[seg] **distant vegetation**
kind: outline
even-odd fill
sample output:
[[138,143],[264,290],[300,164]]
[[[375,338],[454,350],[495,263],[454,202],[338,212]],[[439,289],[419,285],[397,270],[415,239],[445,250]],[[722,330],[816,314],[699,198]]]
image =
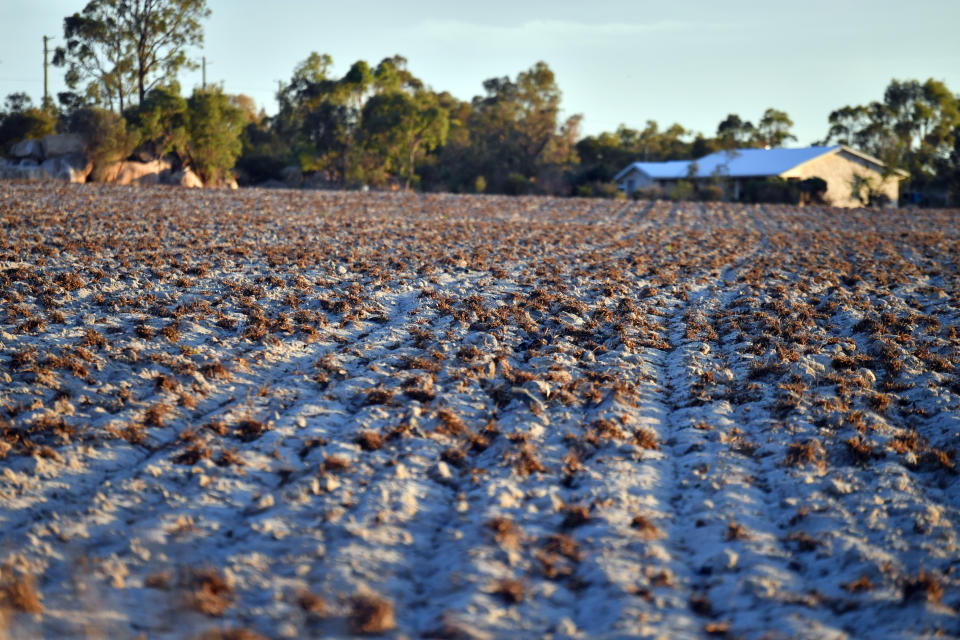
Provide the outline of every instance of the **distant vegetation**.
[[[266,184],[328,188],[397,188],[437,191],[618,197],[612,177],[631,162],[696,158],[720,149],[777,146],[796,140],[788,113],[770,107],[753,123],[731,113],[721,120],[711,137],[676,124],[664,128],[651,119],[639,130],[622,125],[615,131],[581,138],[579,127],[582,115],[560,118],[561,91],[549,66],[542,61],[512,77],[494,77],[483,82],[483,93],[467,102],[428,86],[408,69],[406,59],[398,55],[371,65],[359,59],[340,77],[332,73],[332,57],[311,52],[278,91],[279,112],[269,117],[246,96],[229,94],[220,86],[203,86],[184,99],[176,79],[180,69],[197,67],[185,52],[204,41],[200,22],[210,14],[204,0],[90,0],[81,12],[64,18],[64,45],[55,52],[54,63],[63,67],[70,90],[36,108],[23,92],[9,95],[0,114],[0,153],[8,154],[14,142],[60,130],[84,134],[95,162],[166,157],[214,184],[235,177],[242,184]],[[911,174],[901,191],[916,202],[960,201],[960,99],[940,81],[892,80],[881,99],[866,105],[846,106],[831,112],[823,144],[847,143]],[[773,183],[755,188],[752,198],[796,198]],[[718,194],[692,191],[690,197],[714,198]]]

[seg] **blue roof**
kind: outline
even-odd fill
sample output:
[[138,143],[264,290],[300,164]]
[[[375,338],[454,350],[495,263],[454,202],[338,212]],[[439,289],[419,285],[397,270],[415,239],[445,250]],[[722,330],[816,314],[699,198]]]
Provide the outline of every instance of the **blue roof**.
[[755,148],[741,149],[715,152],[694,161],[638,162],[633,163],[617,174],[613,180],[618,181],[633,169],[641,171],[653,179],[681,179],[690,175],[690,162],[696,162],[696,177],[704,178],[719,175],[735,177],[758,177],[779,175],[801,164],[825,154],[832,153],[842,148],[840,145],[788,149],[784,148],[759,149]]
[[739,149],[731,151],[719,151],[696,160],[698,177],[709,177],[715,175],[724,175],[734,177],[750,177],[777,176],[799,165],[818,157],[841,149],[837,146],[817,146],[791,149],[783,148],[775,148],[767,149],[759,148]]

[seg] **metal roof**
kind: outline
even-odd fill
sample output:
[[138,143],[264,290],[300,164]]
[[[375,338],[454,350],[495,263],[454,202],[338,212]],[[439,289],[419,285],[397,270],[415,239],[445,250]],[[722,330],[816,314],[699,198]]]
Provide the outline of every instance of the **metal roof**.
[[716,175],[735,177],[754,177],[777,176],[797,166],[823,155],[835,152],[842,148],[838,146],[820,146],[790,149],[786,148],[754,148],[715,152],[696,160],[697,168],[697,177],[710,177]]
[[[652,179],[680,179],[690,176],[691,163],[696,163],[696,172],[692,177],[705,178],[716,176],[743,177],[756,177],[777,176],[818,157],[840,151],[846,152],[883,167],[883,163],[875,158],[842,145],[833,146],[814,146],[803,148],[753,148],[719,151],[693,161],[637,162],[633,163],[617,174],[613,180],[619,181],[632,170],[640,170]],[[896,171],[898,175],[905,174],[901,171]]]

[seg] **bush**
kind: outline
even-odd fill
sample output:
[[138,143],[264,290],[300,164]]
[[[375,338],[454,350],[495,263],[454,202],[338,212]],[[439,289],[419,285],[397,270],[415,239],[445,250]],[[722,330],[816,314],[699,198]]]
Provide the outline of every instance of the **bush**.
[[282,181],[284,168],[297,161],[292,152],[289,142],[270,125],[267,118],[257,122],[253,122],[246,125],[241,136],[242,151],[235,165],[238,181],[245,185],[257,184],[272,180]]
[[818,177],[813,177],[800,181],[797,186],[800,193],[800,200],[802,203],[825,204],[825,196],[828,186],[826,181]]
[[656,200],[664,198],[664,192],[662,188],[658,187],[651,187],[647,188],[639,188],[630,193],[630,197],[635,200]]
[[777,203],[796,204],[799,200],[798,188],[792,183],[778,177],[759,180],[749,180],[744,183],[741,193],[740,201],[751,203]]
[[179,94],[179,87],[174,86],[169,88],[155,88],[148,93],[143,102],[129,114],[128,119],[139,132],[141,139],[141,150],[150,157],[161,158],[170,153],[183,154],[188,146],[186,129],[187,103]]
[[695,192],[694,186],[692,182],[685,180],[678,180],[667,192],[667,196],[670,200],[677,201],[689,200],[693,199]]
[[504,187],[504,192],[509,195],[522,195],[529,192],[530,182],[527,177],[520,173],[510,173],[507,178]]
[[126,121],[116,113],[97,107],[83,107],[71,113],[66,122],[66,132],[79,134],[84,140],[88,159],[93,165],[91,176],[92,181],[103,181],[112,177],[108,174],[116,164],[130,156],[139,143],[139,133],[135,130],[128,130]]
[[230,98],[217,87],[204,90],[195,90],[187,102],[187,160],[189,165],[201,178],[206,184],[217,184],[229,178],[229,172],[234,166],[242,148],[240,137],[246,122],[245,112],[231,103]]
[[706,184],[700,186],[697,190],[696,195],[698,200],[705,201],[721,201],[724,197],[724,190],[722,186],[718,184]]
[[55,132],[57,120],[55,115],[50,111],[32,107],[29,97],[22,93],[16,93],[8,96],[5,102],[6,112],[0,112],[0,155],[8,155],[13,146],[18,142],[25,139],[36,139]]

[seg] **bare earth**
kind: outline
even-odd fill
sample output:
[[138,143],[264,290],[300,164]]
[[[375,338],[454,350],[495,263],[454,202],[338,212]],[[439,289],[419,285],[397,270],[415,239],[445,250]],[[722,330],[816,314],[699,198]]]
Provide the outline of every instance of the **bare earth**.
[[444,638],[921,638],[960,635],[960,455],[960,211],[846,211],[775,206],[430,195],[246,191],[233,192],[2,183],[0,187],[0,637],[348,637],[355,634]]

